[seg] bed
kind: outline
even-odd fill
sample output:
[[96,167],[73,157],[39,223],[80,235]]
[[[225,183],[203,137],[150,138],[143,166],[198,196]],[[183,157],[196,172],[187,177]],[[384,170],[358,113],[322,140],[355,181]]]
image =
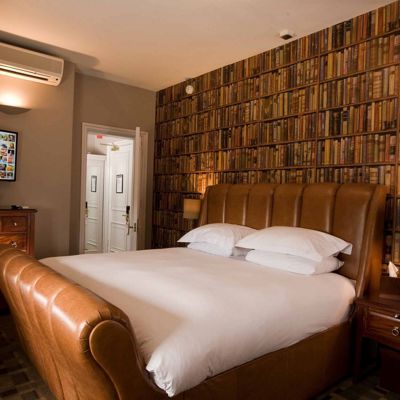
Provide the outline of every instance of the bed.
[[[149,304],[154,305],[150,298],[147,304],[138,303],[127,313],[122,311],[124,302],[104,291],[105,272],[115,263],[115,276],[130,254],[118,254],[118,263],[109,255],[87,257],[87,267],[82,269],[81,256],[43,260],[50,268],[16,250],[2,247],[0,251],[0,287],[9,304],[25,350],[58,399],[167,399],[168,393],[178,399],[305,399],[316,395],[349,373],[352,349],[351,332],[351,313],[346,317],[332,318],[336,311],[329,311],[313,324],[318,327],[310,334],[294,335],[303,329],[296,323],[299,308],[312,307],[311,303],[300,305],[306,294],[291,298],[293,317],[284,320],[269,307],[268,312],[275,321],[276,330],[269,331],[261,314],[250,313],[253,304],[248,304],[248,314],[243,304],[249,301],[247,285],[259,296],[254,301],[254,309],[261,310],[263,302],[271,302],[272,287],[264,270],[246,268],[246,261],[205,255],[200,256],[199,266],[209,264],[207,269],[194,265],[195,251],[187,249],[173,249],[140,252],[135,256],[145,260],[154,259],[154,263],[135,271],[138,289],[146,296],[152,290],[159,290],[168,283],[170,292],[182,290],[181,299],[189,299],[194,290],[184,290],[194,284],[184,280],[194,275],[208,287],[219,280],[223,270],[225,286],[224,301],[228,301],[230,296],[241,322],[235,329],[254,325],[246,334],[254,334],[253,341],[261,354],[250,347],[241,346],[239,335],[236,349],[232,338],[226,348],[226,364],[215,368],[211,376],[200,382],[198,376],[189,384],[176,391],[161,390],[156,384],[149,357],[155,345],[145,340],[138,330],[146,321],[137,319],[141,308],[148,313],[150,323],[157,324],[157,317],[162,321],[163,315],[149,312]],[[314,286],[320,305],[332,295],[346,285],[346,296],[332,297],[334,303],[343,298],[343,310],[350,298],[376,291],[379,285],[382,249],[383,221],[386,189],[380,185],[358,184],[278,184],[239,185],[218,185],[207,188],[202,204],[199,224],[222,222],[248,226],[257,229],[269,226],[297,226],[331,233],[353,244],[351,256],[342,255],[345,265],[335,274],[328,274],[320,289]],[[299,280],[294,283],[285,275],[282,285],[273,296],[286,291],[283,300],[294,297]],[[168,327],[156,340],[166,343],[179,324],[172,316],[167,323],[160,323],[160,327]],[[217,324],[219,302],[216,298],[214,315],[209,306],[196,309],[195,315],[212,314]],[[165,258],[170,264],[163,277],[152,282],[150,278],[160,276],[160,266]],[[180,367],[189,375],[202,368],[187,364]],[[271,344],[273,335],[286,338],[280,347]],[[308,280],[303,282],[306,293],[312,291]],[[212,336],[202,331],[196,341]],[[190,262],[190,267],[186,275],[181,271]],[[184,277],[183,284],[177,285],[178,277]],[[72,282],[79,281],[85,288]],[[189,336],[196,334],[189,330]]]

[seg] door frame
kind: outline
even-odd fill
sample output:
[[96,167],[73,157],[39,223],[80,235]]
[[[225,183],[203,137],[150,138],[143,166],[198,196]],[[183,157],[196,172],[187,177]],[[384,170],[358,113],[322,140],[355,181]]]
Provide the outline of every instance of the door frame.
[[135,139],[138,133],[141,138],[142,155],[141,162],[141,167],[138,172],[138,177],[135,172],[135,178],[140,177],[141,190],[139,206],[140,210],[138,218],[138,228],[137,226],[138,237],[137,241],[139,250],[145,248],[146,228],[146,212],[147,204],[146,197],[148,189],[147,171],[148,163],[148,155],[149,137],[148,132],[141,130],[139,126],[134,129],[128,129],[83,122],[82,125],[81,160],[81,181],[80,202],[79,211],[80,209],[79,240],[79,253],[83,254],[84,250],[85,230],[85,211],[84,206],[86,194],[86,165],[87,141],[89,133],[117,136],[120,138],[131,138]]

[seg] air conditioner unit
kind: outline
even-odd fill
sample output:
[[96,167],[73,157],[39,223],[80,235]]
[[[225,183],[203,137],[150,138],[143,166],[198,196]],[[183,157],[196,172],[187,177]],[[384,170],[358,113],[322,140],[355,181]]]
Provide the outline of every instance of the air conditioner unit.
[[21,48],[0,42],[0,74],[33,81],[55,86],[59,85],[62,78],[64,66],[64,60],[60,58]]

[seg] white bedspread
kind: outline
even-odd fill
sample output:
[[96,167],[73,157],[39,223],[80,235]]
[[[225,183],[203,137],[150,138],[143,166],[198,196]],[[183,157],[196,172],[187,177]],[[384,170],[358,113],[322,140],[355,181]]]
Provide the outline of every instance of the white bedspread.
[[65,257],[48,258],[41,261],[65,276],[86,287],[120,308],[128,315],[147,365],[147,370],[151,372],[157,385],[171,396],[195,386],[209,377],[273,351],[293,344],[312,334],[323,330],[345,320],[355,294],[354,286],[350,280],[334,273],[312,276],[304,276],[265,267],[242,260],[210,255],[194,250],[182,248],[120,253],[84,255]]

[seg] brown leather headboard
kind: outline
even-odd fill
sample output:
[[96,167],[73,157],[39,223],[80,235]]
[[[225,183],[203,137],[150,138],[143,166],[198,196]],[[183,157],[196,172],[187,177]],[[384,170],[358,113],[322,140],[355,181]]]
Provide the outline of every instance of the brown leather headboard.
[[343,184],[323,183],[321,184],[256,184],[252,185],[240,184],[222,184],[208,187],[203,200],[200,216],[200,225],[221,222],[243,225],[258,229],[270,226],[295,226],[327,232],[343,239],[353,244],[353,251],[351,256],[341,255],[346,264],[339,270],[340,274],[357,281],[356,291],[358,296],[362,295],[366,289],[370,291],[376,291],[379,285],[381,269],[384,212],[387,189],[384,185],[362,184]]

